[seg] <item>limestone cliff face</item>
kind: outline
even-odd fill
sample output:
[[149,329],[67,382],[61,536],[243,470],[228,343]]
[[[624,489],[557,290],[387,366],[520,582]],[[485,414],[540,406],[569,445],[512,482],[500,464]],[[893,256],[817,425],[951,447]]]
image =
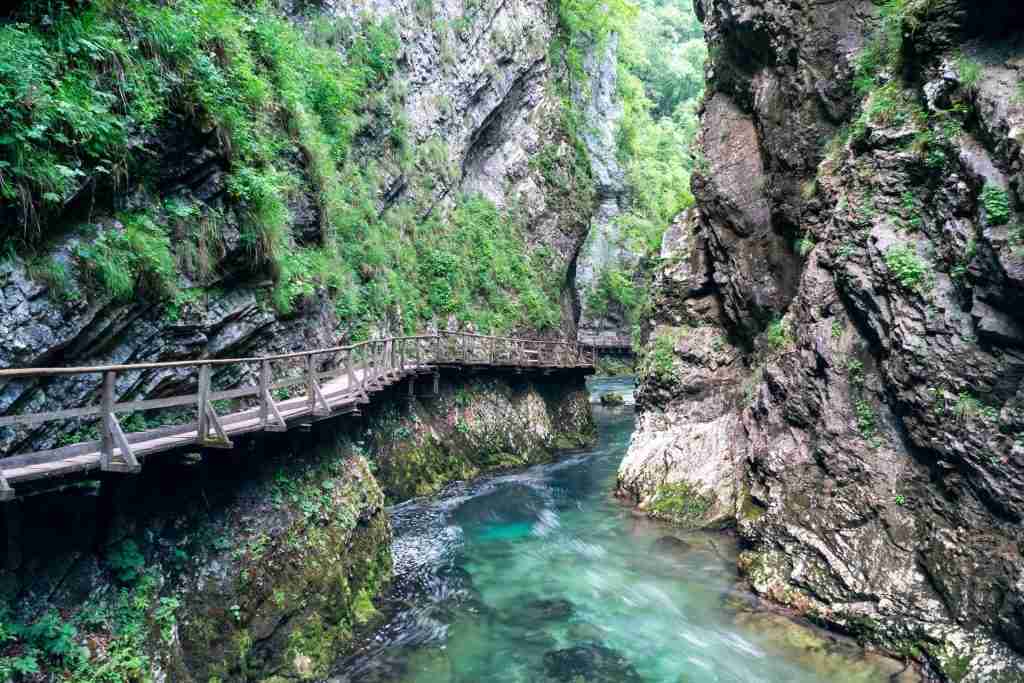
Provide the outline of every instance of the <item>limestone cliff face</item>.
[[[500,207],[520,210],[526,229],[524,251],[550,253],[550,271],[562,274],[560,335],[573,338],[576,330],[575,285],[576,260],[589,228],[594,207],[593,194],[580,193],[571,179],[581,158],[562,128],[564,67],[549,50],[558,26],[556,14],[545,0],[422,3],[414,0],[381,0],[370,3],[325,2],[319,11],[329,16],[393,21],[400,44],[394,88],[412,144],[428,150],[427,187],[413,187],[407,162],[399,158],[387,131],[368,126],[357,139],[359,167],[373,166],[382,188],[371,211],[381,214],[404,201],[417,210],[416,218],[445,215],[463,193],[480,193]],[[28,257],[0,258],[0,367],[148,362],[192,358],[251,356],[343,344],[353,333],[339,318],[337,305],[319,291],[296,302],[295,311],[283,315],[268,303],[271,280],[246,268],[239,217],[225,198],[229,152],[214,136],[185,128],[164,131],[162,138],[139,141],[153,159],[159,188],[170,197],[179,192],[222,211],[217,273],[200,282],[183,275],[178,285],[202,293],[182,303],[154,302],[143,296],[124,302],[40,275]],[[0,384],[0,414],[85,405],[97,401],[99,378],[11,382]],[[52,261],[74,278],[78,271],[76,250],[90,230],[118,231],[121,227],[112,208],[138,207],[155,198],[140,194],[130,183],[111,199],[114,207],[90,206],[83,230],[73,229],[39,249],[43,262]],[[71,432],[88,432],[88,422],[23,429],[0,428],[0,455],[54,447]],[[116,393],[120,401],[184,393],[195,380],[172,372],[149,372],[141,376],[120,376]],[[309,183],[287,197],[296,243],[315,244],[323,237],[316,189]],[[370,336],[402,330],[401,310],[391,310],[377,322]],[[255,377],[220,375],[213,382],[220,389],[257,381]],[[365,118],[392,104],[370,103]],[[611,109],[592,109],[595,117],[615,115]],[[461,326],[457,320],[438,320],[435,324]],[[309,12],[308,3],[296,3],[295,11]],[[57,293],[57,283],[71,290]],[[594,118],[592,125],[611,126]]]
[[739,565],[756,590],[817,620],[917,660],[938,678],[957,681],[1024,681],[1024,448],[1021,403],[1024,392],[1024,311],[1020,288],[1024,262],[1020,216],[1024,186],[1021,12],[1008,3],[892,3],[881,9],[869,2],[787,4],[752,0],[698,0],[711,52],[700,144],[703,160],[692,185],[698,206],[667,233],[638,401],[642,422],[620,474],[620,491],[650,508],[682,484],[700,503],[695,525],[733,519],[746,546]]

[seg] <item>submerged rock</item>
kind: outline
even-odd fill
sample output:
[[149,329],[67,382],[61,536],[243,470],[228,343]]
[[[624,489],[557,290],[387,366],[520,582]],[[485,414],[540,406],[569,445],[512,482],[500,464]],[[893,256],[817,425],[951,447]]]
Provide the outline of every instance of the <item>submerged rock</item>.
[[582,680],[591,683],[638,683],[643,680],[629,661],[622,655],[614,650],[595,643],[587,643],[573,647],[544,653],[543,661],[545,672],[551,680],[575,683]]
[[517,613],[517,617],[530,622],[539,622],[561,620],[567,620],[574,612],[574,605],[569,601],[562,598],[536,599],[525,602],[523,609]]
[[618,407],[624,405],[625,401],[624,397],[621,394],[613,392],[609,392],[601,395],[600,400],[601,405],[608,407]]
[[666,536],[656,540],[653,545],[654,552],[669,554],[684,554],[693,550],[693,545],[681,539],[671,536]]

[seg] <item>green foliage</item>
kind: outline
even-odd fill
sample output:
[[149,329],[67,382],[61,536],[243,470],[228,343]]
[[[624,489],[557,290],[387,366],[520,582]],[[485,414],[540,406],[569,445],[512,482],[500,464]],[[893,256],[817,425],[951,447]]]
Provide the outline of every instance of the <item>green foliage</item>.
[[864,365],[859,359],[850,359],[847,363],[847,369],[848,379],[852,388],[859,389],[863,388],[865,382]]
[[886,265],[890,273],[899,285],[908,290],[918,291],[929,281],[931,272],[928,266],[924,263],[911,246],[907,245],[899,245],[888,248],[884,257]]
[[1009,222],[1011,215],[1010,201],[1008,193],[997,185],[988,182],[983,188],[980,199],[981,203],[986,215],[986,220],[989,225],[995,226],[1004,225]]
[[32,279],[44,283],[47,287],[48,293],[52,299],[59,301],[74,301],[79,300],[81,296],[74,283],[72,275],[65,264],[57,259],[37,256],[26,262],[26,274]]
[[958,397],[953,409],[953,413],[959,420],[963,421],[972,417],[983,417],[993,421],[998,419],[999,412],[997,408],[985,404],[977,398],[966,392],[961,392]]
[[[166,640],[172,633],[179,601],[173,598],[162,598],[153,610],[160,579],[153,573],[138,576],[134,588],[114,591],[92,599],[68,618],[51,610],[32,623],[23,624],[13,619],[6,609],[0,608],[0,645],[7,645],[7,651],[18,653],[12,656],[0,656],[0,676],[9,681],[16,675],[29,676],[44,671],[50,673],[54,680],[70,680],[79,683],[119,683],[130,680],[142,680],[150,663],[144,653],[148,644],[151,624],[156,624]],[[87,636],[96,636],[89,641],[99,648],[94,651],[85,645]]]
[[609,266],[600,273],[594,286],[587,296],[587,307],[598,316],[606,315],[613,304],[619,306],[633,319],[632,315],[640,304],[642,293],[636,285],[629,273],[617,267]]
[[791,345],[793,341],[788,325],[782,318],[778,318],[769,325],[766,332],[766,338],[770,348],[777,352]]
[[797,252],[801,257],[806,258],[813,249],[815,245],[814,241],[810,236],[805,236],[796,241],[795,248]]
[[640,373],[642,377],[652,377],[662,382],[671,380],[674,372],[675,346],[683,332],[662,332],[650,341],[639,364]]
[[861,96],[866,95],[875,88],[883,71],[888,70],[895,71],[899,69],[903,42],[903,31],[902,26],[906,9],[907,0],[885,0],[880,9],[879,24],[866,45],[857,58],[855,63],[854,90]]
[[176,291],[176,263],[171,250],[170,237],[148,214],[135,214],[123,217],[123,226],[104,229],[92,240],[78,244],[76,254],[84,269],[91,277],[94,284],[114,299],[123,301],[131,299],[138,290],[162,298],[170,296]]
[[[481,198],[459,198],[452,220],[432,214],[438,181],[453,185],[457,174],[439,137],[418,150],[410,150],[400,103],[404,90],[394,77],[400,45],[394,24],[321,17],[298,23],[285,17],[276,4],[238,0],[172,0],[161,2],[98,0],[92,3],[27,2],[0,32],[0,215],[17,215],[24,243],[47,237],[28,227],[45,224],[85,188],[118,190],[130,176],[155,208],[126,215],[79,243],[75,269],[38,261],[32,273],[58,296],[73,296],[70,275],[81,274],[93,288],[123,302],[140,295],[167,301],[167,315],[175,320],[198,295],[178,292],[179,272],[200,286],[211,282],[227,249],[220,230],[236,218],[251,274],[274,280],[267,302],[287,316],[302,300],[322,292],[332,296],[342,326],[353,338],[364,337],[375,322],[397,312],[407,332],[447,314],[495,331],[515,326],[554,327],[561,317],[558,301],[565,274],[549,251],[527,254],[517,211],[500,211]],[[154,150],[143,149],[144,141],[184,124],[214,136],[228,160],[225,209],[209,207],[185,194],[162,198],[148,167]],[[382,217],[378,209],[381,173],[352,152],[368,129],[384,131],[410,182],[410,192]],[[601,5],[573,0],[562,7],[574,50],[591,37],[604,40],[627,5],[613,3],[608,14]],[[290,203],[304,184],[312,183],[323,234],[316,243],[300,243],[291,233]],[[592,184],[576,121],[574,131],[574,195],[584,196]]]
[[583,60],[586,50],[593,45],[603,45],[611,34],[628,23],[636,15],[636,7],[628,0],[557,0],[556,6],[561,30],[554,46],[556,54],[561,53],[567,64],[571,75],[578,83],[586,83]]
[[618,70],[619,96],[624,111],[617,137],[618,153],[631,192],[626,210],[618,220],[627,247],[637,253],[650,256],[658,253],[663,233],[680,212],[694,203],[689,189],[691,172],[697,164],[692,150],[698,126],[696,111],[703,92],[703,72],[707,53],[702,38],[702,30],[691,5],[684,2],[657,3],[652,0],[641,0],[636,21],[622,25]]
[[118,580],[124,583],[131,583],[137,580],[142,574],[145,567],[145,560],[135,542],[129,539],[122,542],[108,553],[107,561]]
[[872,406],[867,400],[861,399],[854,404],[854,409],[858,430],[865,439],[873,439],[877,434],[877,416]]
[[971,89],[975,87],[980,80],[982,73],[982,68],[980,63],[964,55],[960,55],[957,60],[957,69],[960,80],[964,87]]

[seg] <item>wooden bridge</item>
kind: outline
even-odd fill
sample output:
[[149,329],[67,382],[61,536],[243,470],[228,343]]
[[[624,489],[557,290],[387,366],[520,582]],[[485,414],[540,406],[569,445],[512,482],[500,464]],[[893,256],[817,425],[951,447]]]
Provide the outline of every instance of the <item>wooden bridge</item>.
[[[86,418],[99,422],[98,439],[0,459],[0,500],[15,500],[17,484],[96,471],[137,474],[145,457],[182,448],[233,448],[232,437],[262,431],[279,432],[338,415],[357,413],[375,394],[407,378],[409,395],[413,395],[416,375],[432,375],[433,393],[438,393],[439,371],[444,368],[487,368],[517,372],[530,371],[547,373],[567,369],[593,371],[598,349],[575,342],[534,340],[445,332],[432,335],[385,338],[352,345],[262,357],[168,362],[90,367],[0,369],[0,386],[13,379],[30,380],[72,376],[102,376],[99,405],[0,417],[0,426],[24,426]],[[118,402],[118,379],[131,386],[148,371],[173,369],[184,386],[194,387],[194,393],[128,402]],[[175,409],[195,413],[190,422],[125,433],[117,414]],[[219,391],[213,388],[213,373],[231,368],[259,381],[253,385]],[[232,413],[222,405],[233,400],[237,407]]]
[[609,353],[615,355],[628,355],[634,353],[632,338],[628,335],[625,335],[613,332],[601,332],[599,333],[586,334],[581,333],[578,338],[578,342],[586,347],[599,352]]

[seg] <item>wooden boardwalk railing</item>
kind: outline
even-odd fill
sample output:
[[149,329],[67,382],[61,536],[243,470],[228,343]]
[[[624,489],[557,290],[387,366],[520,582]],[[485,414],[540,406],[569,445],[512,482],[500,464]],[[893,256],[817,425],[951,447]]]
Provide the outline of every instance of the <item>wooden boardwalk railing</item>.
[[[533,340],[447,332],[430,335],[379,339],[352,345],[253,358],[219,359],[89,367],[0,369],[0,386],[13,379],[32,380],[63,376],[101,375],[100,404],[47,412],[0,416],[0,427],[38,424],[90,418],[98,422],[99,439],[0,459],[0,500],[15,499],[14,484],[92,471],[137,473],[145,456],[182,447],[231,448],[233,436],[260,431],[282,432],[294,425],[356,411],[370,400],[370,396],[408,377],[411,396],[416,374],[433,374],[433,393],[437,394],[438,370],[448,367],[484,367],[513,370],[591,369],[596,363],[597,350],[577,342]],[[118,379],[131,388],[147,371],[174,370],[181,383],[196,389],[186,394],[136,401],[118,402]],[[173,410],[194,412],[194,419],[184,424],[158,426],[133,433],[125,433],[117,414]],[[213,388],[215,371],[238,371],[259,380],[247,386],[220,391]],[[228,401],[246,403],[230,414],[216,404]]]

